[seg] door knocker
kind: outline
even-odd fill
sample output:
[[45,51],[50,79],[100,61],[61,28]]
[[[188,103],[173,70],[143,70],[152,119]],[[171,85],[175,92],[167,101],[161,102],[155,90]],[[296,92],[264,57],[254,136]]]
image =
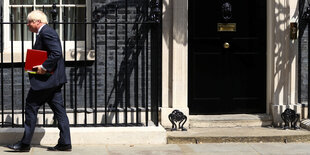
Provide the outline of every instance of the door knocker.
[[232,5],[228,2],[224,2],[222,6],[222,11],[223,19],[226,20],[226,21],[231,19],[232,17]]

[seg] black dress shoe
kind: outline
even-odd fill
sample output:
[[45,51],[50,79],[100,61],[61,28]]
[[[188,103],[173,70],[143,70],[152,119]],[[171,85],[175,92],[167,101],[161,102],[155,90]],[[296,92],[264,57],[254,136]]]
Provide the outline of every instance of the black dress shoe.
[[48,147],[47,150],[50,151],[71,151],[72,149],[72,148],[71,144],[57,144],[56,146],[52,147]]
[[31,147],[30,146],[30,145],[22,143],[23,142],[16,142],[18,143],[8,145],[7,147],[14,150],[14,151],[19,152],[29,152]]

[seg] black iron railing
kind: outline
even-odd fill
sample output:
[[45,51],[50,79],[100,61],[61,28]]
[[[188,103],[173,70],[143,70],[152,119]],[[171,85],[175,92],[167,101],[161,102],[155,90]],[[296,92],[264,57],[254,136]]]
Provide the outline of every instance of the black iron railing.
[[[74,21],[69,21],[67,17],[68,9],[63,6],[62,21],[56,21],[59,16],[57,5],[53,5],[50,13],[52,18],[49,25],[58,30],[59,35],[62,34],[61,40],[63,45],[63,52],[68,80],[63,89],[64,106],[66,107],[71,126],[148,126],[150,121],[158,126],[158,110],[160,98],[160,90],[161,32],[161,1],[155,0],[140,0],[136,1],[124,0],[123,1],[110,3],[92,3],[91,16],[83,21],[77,21],[77,8],[74,9]],[[1,127],[19,127],[24,125],[24,111],[26,95],[30,87],[28,80],[28,76],[24,71],[25,31],[23,27],[27,24],[25,20],[24,8],[22,5],[21,10],[21,21],[13,21],[11,14],[10,21],[4,21],[4,9],[0,6],[0,35],[1,69],[0,73],[1,87],[0,101],[1,107]],[[55,126],[56,122],[53,118],[51,110],[44,105],[40,110],[38,116],[39,117],[38,126]],[[16,44],[21,44],[21,52],[17,54],[15,48]],[[9,39],[4,37],[4,31],[10,31]],[[13,40],[16,35],[20,35],[21,38],[20,42]],[[20,34],[13,27],[17,25],[21,27]],[[67,42],[74,42],[73,47],[68,47]],[[34,34],[32,34],[31,40],[31,44],[34,44]],[[6,54],[10,54],[10,61],[5,58]],[[21,56],[20,61],[15,61],[17,56]],[[68,29],[69,25],[75,29],[73,31]],[[85,17],[87,17],[87,9],[85,9]],[[79,25],[84,29],[76,29]],[[46,12],[44,5],[41,9]],[[72,35],[74,39],[68,40]],[[79,41],[84,45],[78,45]],[[79,35],[85,38],[78,38]],[[9,50],[3,47],[9,47]],[[71,55],[71,59],[67,57]]]

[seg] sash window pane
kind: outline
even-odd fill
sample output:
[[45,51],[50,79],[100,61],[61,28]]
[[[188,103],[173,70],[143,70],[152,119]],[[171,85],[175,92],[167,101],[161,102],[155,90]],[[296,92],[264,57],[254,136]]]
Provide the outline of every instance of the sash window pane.
[[63,0],[63,4],[85,4],[85,0]]
[[36,3],[37,4],[41,4],[39,5],[46,4],[53,4],[54,3],[59,4],[59,0],[37,0]]
[[[32,10],[32,8],[25,8],[23,9],[24,13],[23,12],[24,16],[22,20],[21,15],[22,8],[16,7],[18,8],[12,8],[12,12],[11,13],[13,22],[15,23],[20,22],[26,22],[27,20],[27,16]],[[22,24],[13,24],[13,40],[16,41],[20,41],[22,40],[21,36],[21,32]],[[24,37],[24,41],[30,41],[32,36],[32,33],[29,31],[28,30],[27,24],[23,24],[23,29],[24,29],[23,33]],[[10,39],[11,41],[11,38]]]
[[[79,7],[75,8],[73,7],[69,7],[65,10],[67,14],[67,22],[71,23],[75,22],[75,17],[77,20],[76,22],[84,22],[85,20],[85,8],[83,7]],[[73,41],[75,40],[75,34],[74,36],[75,29],[75,25],[73,24],[66,24],[65,28],[66,30],[66,40]],[[85,40],[85,24],[76,24],[77,34],[77,40],[80,41]],[[76,11],[74,10],[77,9]],[[76,16],[75,14],[76,12]]]
[[27,5],[25,4],[29,5],[32,5],[34,1],[35,0],[10,0],[10,5],[23,5],[21,4]]
[[[86,5],[86,0],[10,0],[9,6],[10,10],[10,15],[12,15],[12,22],[16,23],[18,24],[13,24],[13,39],[9,35],[10,40],[17,41],[31,41],[33,36],[31,32],[29,31],[26,23],[27,21],[27,15],[31,12],[33,8],[36,10],[42,10],[47,15],[50,26],[53,27],[51,10],[53,9],[51,4],[56,3],[57,5],[57,11],[58,13],[56,21],[59,22],[63,22],[65,17],[66,23],[73,23],[71,24],[55,24],[56,31],[60,36],[62,40],[66,39],[68,41],[74,41],[76,36],[77,41],[85,41],[85,24],[74,24],[75,21],[81,23],[85,22],[86,16],[85,17]],[[24,16],[21,20],[21,15],[22,7],[24,8]],[[24,38],[22,40],[21,33],[23,27],[23,34]],[[75,29],[77,30],[77,34],[75,36]],[[18,23],[24,22],[24,25]],[[63,29],[66,29],[65,35]],[[66,16],[64,17],[64,13]],[[63,37],[66,36],[66,38]],[[44,6],[44,11],[43,9]]]

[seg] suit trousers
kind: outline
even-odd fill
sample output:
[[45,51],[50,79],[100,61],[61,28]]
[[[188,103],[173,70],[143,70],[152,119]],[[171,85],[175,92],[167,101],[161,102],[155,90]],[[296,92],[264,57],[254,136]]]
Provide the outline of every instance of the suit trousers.
[[40,107],[47,102],[54,114],[54,116],[58,122],[58,128],[60,131],[60,137],[58,140],[58,144],[71,144],[70,132],[69,125],[69,121],[63,103],[62,95],[61,91],[62,85],[59,86],[42,90],[34,90],[30,88],[30,89],[27,96],[26,103],[25,112],[25,116],[26,120],[25,121],[24,128],[25,128],[23,137],[21,141],[22,143],[27,144],[31,144],[31,142],[34,132],[37,120],[37,114]]

